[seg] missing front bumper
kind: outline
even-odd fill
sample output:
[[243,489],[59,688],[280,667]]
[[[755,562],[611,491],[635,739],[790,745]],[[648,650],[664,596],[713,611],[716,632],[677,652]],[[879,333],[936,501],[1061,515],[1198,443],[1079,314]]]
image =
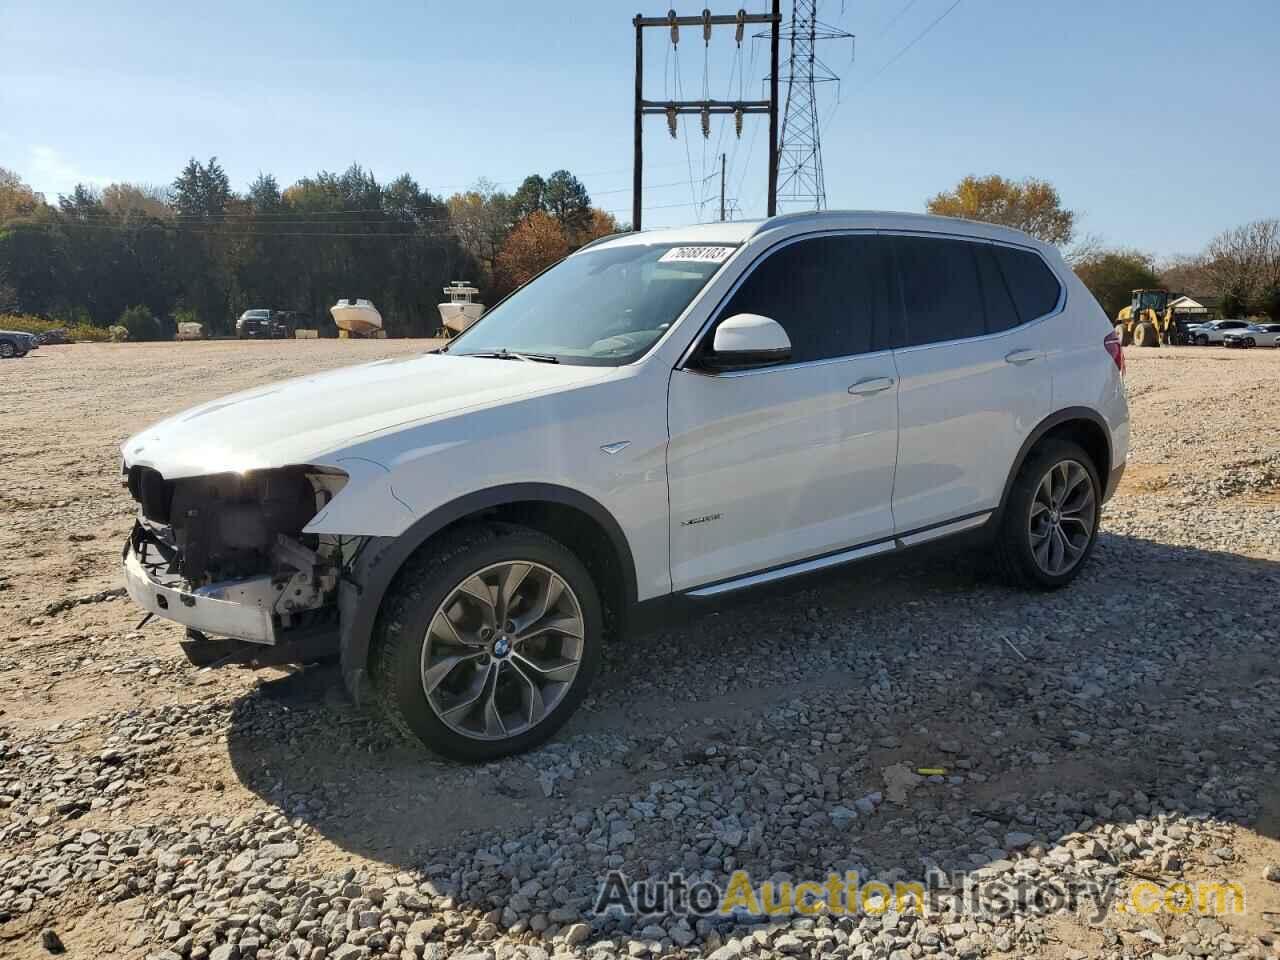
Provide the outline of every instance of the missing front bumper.
[[270,645],[278,642],[273,613],[276,591],[269,575],[223,582],[192,590],[185,590],[180,581],[161,573],[161,564],[144,564],[142,553],[147,549],[146,545],[139,545],[136,531],[123,550],[123,570],[126,588],[134,602],[156,616],[174,621],[198,632]]

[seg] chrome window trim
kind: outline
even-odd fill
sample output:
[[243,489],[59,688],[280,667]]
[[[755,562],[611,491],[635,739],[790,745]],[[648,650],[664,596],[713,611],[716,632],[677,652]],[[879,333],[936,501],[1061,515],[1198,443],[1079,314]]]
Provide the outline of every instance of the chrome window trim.
[[854,360],[872,359],[879,357],[891,357],[893,353],[892,347],[883,350],[791,363],[783,363],[746,369],[720,372],[689,367],[677,367],[675,372],[681,372],[718,379],[731,379],[845,363]]
[[[837,236],[909,236],[930,239],[950,239],[1010,248],[1031,253],[1040,259],[1059,287],[1059,295],[1054,308],[1044,314],[1002,331],[970,337],[945,340],[862,353],[849,354],[817,360],[778,364],[752,370],[717,373],[712,371],[692,371],[703,375],[715,377],[732,377],[799,368],[899,352],[924,350],[952,344],[962,344],[991,340],[1033,327],[1065,312],[1068,296],[1066,283],[1050,261],[1036,247],[1009,241],[962,233],[876,227],[850,227],[821,230],[786,237],[765,248],[745,267],[729,289],[711,311],[676,363],[674,370],[685,370],[703,339],[720,319],[723,309],[750,275],[771,255],[789,245],[806,240]],[[741,253],[749,245],[748,241],[738,248]],[[726,267],[735,260],[736,256],[725,263]],[[898,275],[894,259],[894,275]]]

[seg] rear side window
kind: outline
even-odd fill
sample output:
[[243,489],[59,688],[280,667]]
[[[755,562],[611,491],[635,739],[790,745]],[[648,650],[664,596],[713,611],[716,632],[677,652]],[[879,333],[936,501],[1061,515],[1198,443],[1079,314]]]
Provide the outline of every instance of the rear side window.
[[916,237],[897,237],[894,241],[904,312],[906,346],[912,346],[983,335],[986,331],[984,300],[973,244],[958,240]]
[[1056,307],[1060,294],[1060,283],[1042,259],[1032,252],[994,244],[993,250],[1013,299],[1021,322],[1025,323],[1048,314]]
[[768,255],[749,275],[721,312],[722,319],[740,313],[753,313],[772,318],[783,327],[792,343],[792,363],[843,357],[888,348],[885,273],[881,237],[850,235],[812,238],[791,243]]

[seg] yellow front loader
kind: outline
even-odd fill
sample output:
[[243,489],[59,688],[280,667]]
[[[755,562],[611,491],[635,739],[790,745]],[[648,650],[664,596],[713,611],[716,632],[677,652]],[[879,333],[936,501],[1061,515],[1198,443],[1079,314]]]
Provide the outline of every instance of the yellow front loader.
[[1184,322],[1169,304],[1169,291],[1161,289],[1141,289],[1132,291],[1132,303],[1120,311],[1115,322],[1115,329],[1123,345],[1133,345],[1144,347],[1183,345],[1191,342]]

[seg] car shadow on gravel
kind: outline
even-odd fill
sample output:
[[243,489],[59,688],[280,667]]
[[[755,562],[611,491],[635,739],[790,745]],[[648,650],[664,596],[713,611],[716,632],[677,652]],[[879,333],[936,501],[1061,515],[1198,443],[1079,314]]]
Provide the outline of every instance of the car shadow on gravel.
[[[676,782],[711,799],[728,789],[723,815],[758,827],[735,854],[742,867],[816,874],[852,864],[888,875],[918,875],[922,857],[947,869],[972,869],[1008,853],[1007,835],[1026,833],[1049,845],[1061,834],[1110,824],[1121,828],[1163,811],[1235,822],[1272,837],[1280,835],[1278,603],[1280,563],[1104,533],[1089,567],[1071,588],[1048,594],[1013,591],[984,578],[969,559],[931,558],[849,569],[781,588],[613,646],[591,698],[554,740],[529,754],[473,767],[438,760],[347,700],[336,667],[313,667],[263,685],[235,703],[228,740],[231,762],[243,785],[341,848],[396,868],[469,863],[476,850],[566,827],[575,813],[636,809]],[[635,842],[615,850],[627,869],[642,876],[688,864],[686,849],[707,852],[723,819],[712,799],[686,808],[697,824],[638,821]],[[895,769],[944,768],[944,775],[910,780],[900,801],[880,797]],[[830,813],[837,808],[862,811],[852,822]]]

